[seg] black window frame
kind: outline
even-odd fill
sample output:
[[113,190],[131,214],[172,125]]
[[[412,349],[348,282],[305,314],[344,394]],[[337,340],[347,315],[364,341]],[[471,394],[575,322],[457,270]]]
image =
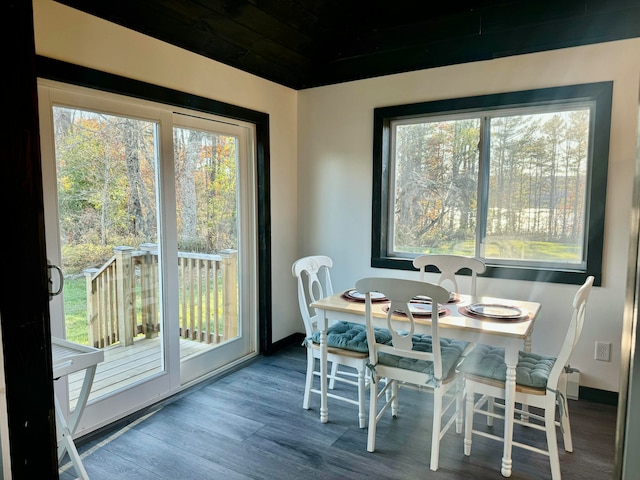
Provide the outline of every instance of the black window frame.
[[500,278],[581,285],[590,274],[595,277],[594,285],[601,286],[607,181],[613,85],[612,81],[599,82],[495,94],[466,97],[375,108],[373,124],[373,167],[371,259],[371,267],[402,270],[414,270],[411,257],[390,255],[388,249],[389,214],[391,161],[391,122],[395,120],[430,115],[478,112],[583,101],[596,103],[591,121],[593,126],[591,152],[588,162],[587,199],[587,224],[585,234],[586,268],[565,268],[559,269],[542,266],[492,264],[487,259],[487,270],[482,276]]

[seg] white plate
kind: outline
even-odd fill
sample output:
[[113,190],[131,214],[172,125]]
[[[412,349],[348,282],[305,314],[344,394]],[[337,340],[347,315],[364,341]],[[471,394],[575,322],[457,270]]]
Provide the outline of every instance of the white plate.
[[[416,316],[430,316],[432,313],[432,303],[416,302],[409,303],[409,308],[412,314]],[[439,314],[443,314],[447,310],[440,305]],[[400,311],[396,311],[399,313],[404,313]]]
[[[431,302],[430,298],[424,295],[418,295],[411,299],[420,302]],[[458,297],[457,293],[453,292],[450,292],[449,297],[449,303],[456,301]]]
[[513,306],[497,304],[493,304],[477,303],[478,304],[473,304],[468,307],[469,311],[475,314],[495,318],[517,318],[523,316],[523,312],[520,308]]
[[411,299],[417,301],[415,302],[431,303],[431,298],[428,297],[424,295],[418,295],[414,297]]
[[432,304],[428,303],[409,303],[409,309],[413,315],[432,315]]
[[[361,300],[365,300],[366,296],[365,294],[361,293],[356,290],[350,290],[345,293],[345,295],[351,298]],[[381,300],[385,300],[386,296],[383,294],[379,292],[371,292],[371,297],[372,301]]]

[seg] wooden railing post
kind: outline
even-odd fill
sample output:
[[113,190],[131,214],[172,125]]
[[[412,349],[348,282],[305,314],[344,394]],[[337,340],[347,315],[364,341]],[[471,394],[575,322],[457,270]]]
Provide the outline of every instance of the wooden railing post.
[[140,264],[141,300],[142,328],[146,338],[150,338],[157,337],[159,332],[158,315],[158,311],[157,307],[158,303],[157,262],[157,244],[151,243],[140,244],[140,250],[146,252]]
[[223,311],[223,327],[224,325],[223,338],[226,340],[237,337],[239,332],[238,325],[238,285],[237,262],[237,250],[228,249],[219,252],[222,258],[222,277]]
[[134,328],[136,323],[135,314],[135,298],[132,291],[134,285],[133,280],[132,247],[122,246],[114,248],[116,260],[117,309],[118,315],[119,338],[122,346],[128,346],[133,344],[134,332]]
[[98,271],[98,268],[90,268],[83,271],[86,283],[86,299],[87,306],[86,313],[88,332],[88,345],[98,348],[104,347],[104,340],[101,333],[101,327],[98,314],[98,301],[95,288],[92,280],[94,273]]

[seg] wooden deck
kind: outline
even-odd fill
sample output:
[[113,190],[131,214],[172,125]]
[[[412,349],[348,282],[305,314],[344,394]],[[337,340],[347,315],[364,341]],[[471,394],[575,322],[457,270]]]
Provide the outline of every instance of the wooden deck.
[[[135,340],[133,346],[125,347],[118,345],[111,346],[104,349],[104,361],[98,365],[89,400],[105,395],[142,380],[151,375],[161,372],[160,337],[149,339],[143,338]],[[181,360],[192,355],[211,349],[214,345],[187,340],[180,338],[180,354]],[[80,392],[85,371],[82,371],[69,375],[69,397],[72,408],[74,407]]]

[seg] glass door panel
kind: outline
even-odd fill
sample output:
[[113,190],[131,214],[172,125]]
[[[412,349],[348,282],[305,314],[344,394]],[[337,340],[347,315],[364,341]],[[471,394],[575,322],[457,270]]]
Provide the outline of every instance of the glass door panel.
[[239,336],[237,266],[238,255],[237,236],[237,137],[186,128],[174,128],[174,138],[179,279],[180,335],[189,342],[181,342],[181,358],[221,344]]
[[[108,395],[164,371],[160,333],[160,294],[158,278],[157,177],[157,126],[155,122],[112,115],[86,109],[52,106],[57,190],[58,242],[61,254],[60,265],[65,277],[63,293],[64,338],[72,342],[104,349],[106,358],[98,367],[89,400]],[[69,376],[69,399],[72,408],[79,393],[84,372]]]
[[179,319],[181,363],[181,383],[185,384],[222,366],[241,358],[254,351],[252,330],[245,322],[254,317],[250,307],[246,307],[251,301],[241,303],[240,298],[249,298],[255,276],[242,274],[242,269],[251,264],[251,247],[243,246],[240,239],[253,238],[250,222],[241,220],[253,216],[245,210],[251,203],[252,196],[243,192],[253,190],[250,178],[243,179],[242,173],[250,169],[251,162],[247,146],[247,130],[241,127],[207,119],[175,114],[173,132],[179,283]]

